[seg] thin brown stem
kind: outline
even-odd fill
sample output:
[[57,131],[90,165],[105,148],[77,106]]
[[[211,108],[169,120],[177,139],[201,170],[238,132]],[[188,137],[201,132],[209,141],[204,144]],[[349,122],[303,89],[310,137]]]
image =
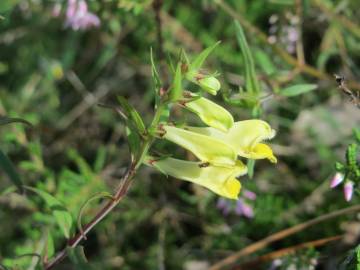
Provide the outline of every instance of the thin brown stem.
[[[222,0],[213,0],[220,8],[234,19],[240,22],[245,29],[254,35],[263,43],[271,47],[275,53],[287,63],[292,66],[299,69],[301,73],[304,73],[319,79],[331,81],[332,79],[332,75],[323,72],[307,64],[302,65],[304,66],[299,66],[297,59],[291,55],[285,50],[277,44],[273,44],[268,41],[268,36],[255,26],[248,21],[248,20],[235,10],[229,5]],[[360,83],[353,81],[349,81],[348,83],[350,87],[357,88],[355,89],[360,89]]]
[[296,14],[298,18],[298,21],[296,25],[297,35],[298,33],[298,38],[296,42],[296,53],[298,61],[298,65],[302,67],[305,63],[304,49],[303,42],[303,30],[302,32],[303,24],[303,5],[302,0],[297,0],[295,1],[296,9]]
[[339,240],[343,238],[343,235],[336,235],[338,236],[334,236],[320,239],[303,243],[293,246],[274,251],[264,255],[258,257],[250,261],[244,263],[240,265],[236,265],[231,269],[236,270],[255,269],[258,267],[263,263],[269,261],[291,254],[292,254],[302,249],[309,248],[319,247],[329,243],[335,241]]
[[67,255],[67,249],[76,247],[82,240],[86,238],[86,234],[110,213],[118,204],[121,200],[126,194],[132,182],[133,177],[135,173],[135,164],[131,164],[127,172],[124,176],[114,196],[113,200],[109,201],[95,216],[91,221],[84,226],[82,231],[78,233],[73,237],[68,240],[65,248],[58,253],[56,255],[53,259],[44,265],[44,268],[47,270],[51,269],[56,265],[62,261]]
[[360,205],[357,205],[343,209],[338,210],[318,217],[305,222],[283,230],[279,232],[273,234],[244,248],[240,250],[211,266],[209,270],[219,270],[236,262],[240,258],[253,253],[261,249],[274,242],[304,230],[310,227],[342,215],[358,212],[360,211]]

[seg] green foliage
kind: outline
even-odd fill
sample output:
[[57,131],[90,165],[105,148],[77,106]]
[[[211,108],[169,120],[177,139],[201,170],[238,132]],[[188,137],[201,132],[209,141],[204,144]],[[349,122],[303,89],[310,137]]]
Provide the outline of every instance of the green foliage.
[[297,85],[293,85],[289,87],[282,89],[280,93],[281,95],[289,97],[297,96],[302,94],[307,93],[316,89],[317,89],[317,85],[311,84],[301,84]]
[[21,178],[13,164],[5,154],[0,150],[0,166],[8,176],[13,183],[18,189],[21,194],[23,191],[23,182]]
[[[140,160],[145,138],[153,136],[158,129],[157,123],[200,124],[197,117],[166,101],[182,100],[183,90],[199,92],[199,80],[211,78],[206,84],[222,88],[211,99],[217,103],[224,103],[237,121],[257,117],[269,121],[278,134],[271,142],[279,162],[275,167],[264,161],[248,162],[250,174],[241,178],[242,191],[251,190],[257,194],[256,201],[249,202],[254,209],[254,219],[236,215],[234,202],[228,215],[217,208],[218,197],[197,186],[178,181],[146,168],[139,170],[128,194],[108,216],[93,228],[79,248],[69,250],[69,258],[56,267],[62,269],[189,269],[200,261],[209,265],[246,246],[285,228],[360,202],[357,195],[347,204],[340,189],[328,190],[329,178],[337,171],[345,175],[347,179],[359,183],[359,150],[360,144],[359,111],[338,87],[333,74],[345,75],[345,81],[349,89],[357,94],[360,71],[358,1],[290,1],[286,0],[256,1],[163,1],[160,12],[162,28],[159,32],[153,3],[162,1],[87,1],[89,11],[100,17],[101,25],[97,28],[75,31],[67,26],[65,13],[68,1],[56,1],[62,5],[60,16],[54,16],[55,2],[48,1],[2,0],[0,4],[0,218],[0,268],[15,269],[41,269],[44,257],[50,259],[65,246],[66,238],[75,234],[74,217],[82,227],[93,218],[118,187],[130,161]],[[339,269],[360,269],[359,248],[354,245],[340,249],[330,244],[320,248],[305,250],[279,259],[284,263],[279,268],[310,269],[317,258],[318,268],[326,268],[326,262],[331,259]],[[354,214],[322,223],[253,253],[254,257],[306,242],[341,234],[347,222],[357,222]],[[160,140],[153,144],[151,155],[193,158],[190,154]],[[300,27],[306,64],[298,60],[297,42],[288,39]],[[120,119],[110,110],[99,109],[96,103],[109,104],[126,115]],[[35,192],[20,193],[24,183]],[[160,105],[162,109],[153,125],[152,117]],[[302,16],[297,16],[298,2],[302,3]],[[185,78],[192,69],[198,78]],[[120,96],[120,106],[113,105],[115,96]],[[14,122],[33,124],[32,129]],[[258,267],[266,269],[271,266],[263,263]],[[206,89],[200,96],[207,97]]]
[[51,195],[42,190],[27,186],[26,189],[27,189],[35,193],[41,197],[45,202],[50,209],[57,223],[65,237],[68,238],[70,237],[71,230],[73,222],[72,216],[71,215],[61,202]]

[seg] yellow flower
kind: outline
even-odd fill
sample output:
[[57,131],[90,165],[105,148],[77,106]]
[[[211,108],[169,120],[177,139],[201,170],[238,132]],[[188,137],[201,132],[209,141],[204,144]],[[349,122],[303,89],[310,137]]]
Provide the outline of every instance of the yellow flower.
[[203,122],[209,126],[220,130],[225,132],[229,130],[233,126],[234,122],[232,115],[225,109],[221,106],[217,104],[206,98],[195,95],[188,92],[187,95],[195,100],[187,102],[179,103],[186,108],[198,115]]
[[196,156],[203,162],[209,162],[213,165],[222,166],[232,166],[234,165],[238,155],[246,158],[255,159],[262,159],[266,158],[274,163],[277,161],[270,147],[266,144],[262,143],[262,141],[275,137],[275,131],[265,122],[261,120],[248,120],[236,122],[226,133],[210,127],[186,127],[186,129],[182,129],[171,126],[163,126],[164,133],[163,138],[173,142],[192,152]]
[[205,135],[201,134],[197,132],[193,132],[183,129],[172,126],[167,126],[165,125],[161,127],[165,132],[162,137],[179,145],[191,152],[203,162],[209,162],[214,165],[227,166],[233,166],[237,158],[237,154],[230,145],[221,140]]
[[262,159],[266,158],[274,163],[278,162],[276,158],[273,154],[272,149],[267,144],[261,143],[265,140],[272,139],[276,133],[265,121],[253,119],[254,120],[248,120],[235,122],[233,126],[226,132],[222,132],[216,129],[209,127],[205,128],[197,127],[186,127],[189,131],[214,138],[227,144],[240,156],[252,159]]
[[247,168],[241,161],[237,160],[233,166],[229,167],[215,166],[198,162],[185,161],[172,158],[168,158],[157,160],[152,157],[147,157],[145,163],[158,169],[162,172],[173,177],[191,182],[205,187],[219,195],[231,199],[237,199],[241,188],[241,182],[235,178],[247,173]]

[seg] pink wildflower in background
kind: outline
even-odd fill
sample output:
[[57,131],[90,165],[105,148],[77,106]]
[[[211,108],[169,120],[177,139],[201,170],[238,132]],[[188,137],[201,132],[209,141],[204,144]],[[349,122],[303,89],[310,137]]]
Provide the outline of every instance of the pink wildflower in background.
[[354,186],[354,183],[352,181],[348,181],[344,186],[344,196],[346,201],[350,201],[352,198]]
[[86,2],[84,1],[86,0],[68,0],[68,4],[66,12],[66,20],[65,25],[66,27],[70,27],[74,30],[84,30],[88,29],[92,27],[98,27],[100,24],[100,19],[94,14],[88,11],[88,7]]
[[242,194],[242,198],[238,199],[236,202],[235,206],[231,203],[233,202],[224,198],[219,198],[217,202],[217,208],[221,211],[223,215],[227,215],[231,213],[232,212],[237,215],[240,216],[244,216],[248,218],[253,218],[254,216],[254,211],[252,206],[245,201],[245,200],[249,201],[254,201],[256,198],[256,194],[253,192],[245,189]]
[[[89,29],[93,27],[99,27],[101,22],[98,16],[88,11],[88,6],[85,0],[68,0],[66,9],[65,14],[65,27],[69,27],[76,31],[79,30],[85,30]],[[60,3],[56,3],[53,7],[52,12],[51,11],[53,17],[59,17],[61,12],[62,7]]]
[[341,183],[342,183],[344,179],[344,175],[341,173],[337,172],[333,177],[331,180],[330,185],[331,188],[335,188],[337,186]]

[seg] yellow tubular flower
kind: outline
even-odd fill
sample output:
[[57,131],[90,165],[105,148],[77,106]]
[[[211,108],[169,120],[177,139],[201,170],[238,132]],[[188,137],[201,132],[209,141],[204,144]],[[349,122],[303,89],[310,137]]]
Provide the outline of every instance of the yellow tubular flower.
[[167,158],[156,161],[153,157],[147,157],[145,163],[158,169],[162,172],[173,177],[191,182],[205,187],[219,195],[231,199],[237,199],[241,188],[241,182],[235,178],[247,173],[247,167],[240,161],[236,161],[233,167],[226,167],[209,165],[198,162],[185,161],[172,158]]
[[165,125],[161,127],[165,132],[162,137],[179,145],[191,152],[203,162],[209,162],[214,165],[229,166],[233,166],[237,158],[237,154],[230,145],[219,139],[193,132],[183,129]]
[[[203,122],[209,126],[220,130],[225,132],[233,126],[234,122],[232,115],[225,109],[221,106],[215,103],[208,99],[200,97],[190,102],[186,102],[183,106],[198,115]],[[192,94],[191,97],[199,97],[196,95]]]
[[235,122],[233,126],[226,133],[210,127],[206,128],[196,127],[186,127],[189,131],[193,132],[214,138],[227,143],[238,155],[246,158],[255,159],[261,159],[268,158],[271,162],[276,163],[277,161],[276,157],[274,156],[271,148],[267,145],[261,142],[265,140],[271,139],[276,135],[275,131],[271,128],[269,124],[264,121],[255,119],[253,120],[248,120]]

